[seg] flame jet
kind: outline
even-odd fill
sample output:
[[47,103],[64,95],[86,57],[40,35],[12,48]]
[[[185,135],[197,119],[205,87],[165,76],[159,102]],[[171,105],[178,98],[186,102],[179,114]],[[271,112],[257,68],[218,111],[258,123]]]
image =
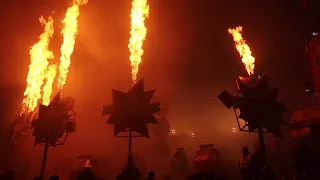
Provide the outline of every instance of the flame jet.
[[22,111],[32,112],[37,106],[38,102],[41,97],[41,88],[43,85],[46,77],[46,73],[47,67],[49,63],[48,60],[54,58],[53,52],[48,49],[48,47],[54,33],[53,20],[49,15],[47,22],[42,16],[38,19],[43,27],[44,25],[44,32],[40,36],[38,42],[32,46],[29,53],[30,55],[30,61],[29,70],[26,81],[27,81],[27,85],[26,89],[24,93],[24,97],[22,105]]
[[229,28],[228,31],[233,37],[237,51],[238,51],[243,63],[245,66],[246,70],[249,75],[253,75],[254,73],[255,62],[255,58],[252,55],[252,53],[249,46],[246,43],[242,36],[242,27],[240,26],[233,29]]
[[63,88],[66,82],[69,67],[71,63],[71,56],[74,50],[75,40],[76,36],[78,32],[78,19],[80,12],[79,6],[87,4],[89,0],[73,0],[73,5],[69,8],[68,9],[64,19],[62,20],[63,28],[61,34],[62,32],[63,38],[63,44],[62,44],[60,49],[61,53],[59,67],[59,74],[57,88],[62,89]]
[[53,64],[49,66],[46,72],[46,83],[43,88],[43,105],[47,105],[46,106],[50,104],[51,97],[53,85],[56,75],[57,69],[57,65],[55,64]]
[[143,47],[143,41],[145,40],[147,32],[147,29],[145,25],[145,19],[149,17],[149,6],[147,2],[147,0],[133,0],[131,4],[132,5],[130,18],[131,16],[131,26],[129,43],[128,47],[131,54],[130,55],[130,59],[132,70],[131,69],[132,78],[133,82],[136,82],[139,69],[139,64],[142,62],[141,58],[144,53]]

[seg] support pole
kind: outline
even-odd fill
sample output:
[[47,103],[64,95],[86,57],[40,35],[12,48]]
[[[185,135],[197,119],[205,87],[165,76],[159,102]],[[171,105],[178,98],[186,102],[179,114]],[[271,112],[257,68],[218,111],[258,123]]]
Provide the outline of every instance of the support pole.
[[276,136],[275,138],[276,145],[278,152],[278,158],[281,172],[284,172],[283,161],[282,156],[282,152],[280,147],[278,138]]
[[261,126],[259,129],[258,127],[259,141],[260,147],[261,157],[261,161],[263,166],[266,166],[267,165],[266,160],[265,144],[264,143],[264,134],[263,129]]
[[277,137],[275,137],[276,145],[278,152],[278,156],[280,168],[281,176],[281,180],[290,180],[287,178],[289,178],[287,173],[284,168],[283,164],[282,153],[279,143],[279,141]]
[[40,176],[42,179],[44,177],[44,173],[46,164],[47,157],[49,145],[48,141],[46,141],[44,148],[44,150],[42,162]]
[[128,151],[128,160],[127,167],[129,170],[132,166],[132,162],[133,164],[132,160],[133,162],[132,155],[132,151],[131,153],[132,145],[132,130],[129,130],[129,135],[128,136],[129,140]]

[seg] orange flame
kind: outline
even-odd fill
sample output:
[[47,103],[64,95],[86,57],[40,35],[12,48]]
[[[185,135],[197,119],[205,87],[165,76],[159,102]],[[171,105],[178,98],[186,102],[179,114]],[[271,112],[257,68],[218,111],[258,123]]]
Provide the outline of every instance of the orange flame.
[[[21,113],[34,111],[37,106],[40,99],[42,98],[42,103],[47,106],[50,102],[51,96],[53,89],[53,84],[55,80],[58,69],[58,65],[53,62],[50,63],[49,60],[53,60],[54,56],[52,51],[48,50],[49,43],[53,36],[54,32],[53,21],[52,17],[49,17],[47,22],[43,17],[40,17],[40,22],[44,27],[44,32],[40,35],[39,40],[36,44],[34,44],[30,50],[30,58],[31,62],[29,66],[29,70],[27,78],[27,85],[26,89],[24,93],[24,97],[20,114]],[[69,65],[70,67],[70,58],[72,53],[73,53],[75,41],[75,36],[77,35],[78,23],[79,10],[79,6],[86,4],[89,0],[73,0],[73,6],[67,10],[66,16],[62,22],[64,26],[62,31],[63,39],[63,43],[61,47],[61,55],[60,59],[59,68],[58,87],[62,89],[66,81]]]
[[129,43],[128,47],[130,51],[130,59],[132,70],[131,69],[132,79],[135,83],[136,82],[139,69],[139,64],[142,62],[141,58],[144,53],[143,47],[143,41],[145,40],[147,32],[147,29],[145,25],[145,19],[149,17],[149,6],[147,2],[147,0],[133,0],[131,4],[132,5],[130,18],[131,16],[131,26]]
[[57,65],[55,64],[49,66],[46,72],[46,83],[43,88],[43,104],[45,105],[49,105],[51,99],[50,99],[52,92],[53,83],[55,79],[57,71]]
[[29,70],[26,81],[27,81],[27,85],[26,89],[24,93],[23,106],[22,111],[26,111],[30,112],[34,110],[38,105],[38,101],[41,97],[41,88],[44,83],[44,79],[46,78],[46,70],[49,63],[48,60],[54,58],[52,51],[48,50],[49,43],[54,33],[53,21],[52,17],[49,17],[47,22],[42,16],[38,19],[43,27],[44,25],[44,32],[40,36],[38,42],[32,46],[29,53],[31,62],[29,66]]
[[66,82],[69,67],[71,63],[71,56],[74,50],[75,40],[76,36],[78,32],[78,22],[79,12],[80,14],[79,6],[88,3],[88,0],[73,0],[73,5],[69,8],[68,9],[64,19],[62,20],[63,26],[62,34],[63,36],[63,43],[60,49],[61,53],[59,67],[59,72],[58,83],[57,85],[59,89],[63,88]]
[[229,28],[228,31],[233,37],[237,51],[239,52],[241,59],[242,57],[242,62],[244,63],[246,70],[249,75],[253,75],[254,73],[255,62],[255,58],[252,55],[252,53],[249,46],[246,43],[242,36],[242,27],[240,26],[233,29]]

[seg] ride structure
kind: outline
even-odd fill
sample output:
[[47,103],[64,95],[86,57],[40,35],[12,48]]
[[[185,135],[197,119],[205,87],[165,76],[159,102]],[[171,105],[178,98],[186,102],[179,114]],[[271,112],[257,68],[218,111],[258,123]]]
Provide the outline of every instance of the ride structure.
[[50,146],[55,147],[59,145],[64,145],[67,139],[69,134],[75,132],[76,128],[76,123],[75,118],[76,114],[73,110],[74,105],[75,101],[72,97],[68,97],[61,99],[61,92],[60,90],[47,107],[46,105],[39,104],[39,109],[38,118],[32,121],[32,126],[31,126],[34,130],[32,134],[35,138],[34,146],[38,144],[44,146],[44,150],[41,168],[40,175],[43,179],[45,169],[47,156],[48,154],[48,150]]
[[[280,124],[286,124],[284,120],[282,114],[286,111],[285,104],[277,102],[278,90],[270,88],[267,77],[264,73],[263,75],[259,76],[243,77],[238,77],[236,80],[237,89],[235,95],[231,95],[228,91],[224,90],[218,97],[220,100],[228,109],[233,108],[238,126],[239,130],[251,133],[252,132],[257,132],[259,135],[259,141],[261,153],[261,160],[263,166],[267,166],[265,155],[264,133],[270,132],[274,134],[277,138],[284,139],[280,131]],[[244,121],[244,125],[242,127],[240,121]]]
[[[149,123],[154,124],[158,124],[157,120],[153,114],[160,111],[160,102],[152,103],[151,104],[151,100],[156,90],[154,89],[147,91],[144,90],[144,82],[143,78],[134,84],[132,88],[127,92],[123,92],[118,90],[112,89],[112,99],[113,103],[110,105],[103,106],[103,111],[102,116],[109,115],[107,123],[114,125],[114,136],[128,138],[128,156],[127,169],[131,169],[133,160],[131,151],[132,147],[132,137],[145,137],[150,139],[147,126]],[[129,135],[118,135],[121,133],[125,133],[126,131]],[[133,131],[139,134],[137,135],[133,135]]]

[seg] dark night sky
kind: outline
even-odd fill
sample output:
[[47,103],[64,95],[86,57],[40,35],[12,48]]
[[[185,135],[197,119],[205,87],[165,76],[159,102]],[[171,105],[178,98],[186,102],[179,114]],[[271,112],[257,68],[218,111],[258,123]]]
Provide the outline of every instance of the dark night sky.
[[[256,69],[258,73],[266,72],[272,86],[280,89],[280,99],[287,104],[289,115],[296,110],[316,103],[314,97],[307,97],[303,91],[303,83],[311,77],[308,57],[304,51],[304,46],[308,39],[308,27],[301,0],[219,0],[150,0],[150,19],[147,20],[148,32],[140,74],[145,75],[148,87],[157,87],[160,94],[170,94],[177,114],[188,116],[192,119],[206,119],[200,117],[213,112],[218,116],[207,116],[216,119],[224,117],[220,114],[231,114],[217,99],[218,94],[225,89],[232,91],[235,87],[234,80],[239,75],[245,76],[246,72],[234,47],[232,38],[227,32],[228,28],[243,25],[244,37],[251,48],[256,61]],[[66,92],[72,94],[82,107],[100,108],[111,97],[110,89],[114,87],[123,89],[130,86],[130,72],[127,46],[129,35],[129,21],[130,1],[120,0],[89,0],[88,4],[81,9],[78,35],[69,76],[67,83]],[[28,56],[29,47],[37,41],[36,37],[43,31],[37,20],[40,15],[49,16],[51,11],[55,10],[56,31],[59,32],[59,21],[63,16],[70,2],[66,0],[8,0],[0,2],[1,24],[0,32],[1,40],[0,47],[1,51],[0,78],[0,83],[24,85],[29,63]],[[52,45],[54,52],[58,53],[61,38],[57,32]],[[191,124],[201,127],[200,121],[189,120]],[[313,5],[314,9],[320,9],[319,5]],[[106,92],[110,93],[102,97]]]

